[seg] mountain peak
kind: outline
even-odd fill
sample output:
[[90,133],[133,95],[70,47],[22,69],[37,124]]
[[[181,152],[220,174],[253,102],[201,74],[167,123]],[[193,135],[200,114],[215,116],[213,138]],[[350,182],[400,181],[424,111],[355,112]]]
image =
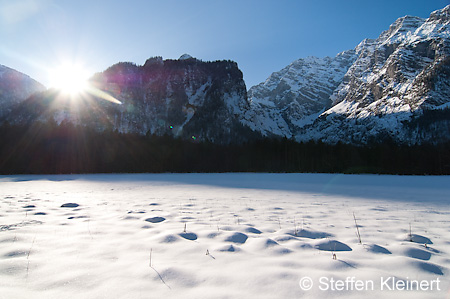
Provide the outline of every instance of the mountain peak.
[[432,21],[439,21],[443,23],[449,24],[450,16],[450,5],[448,5],[442,9],[438,10],[435,11],[430,14],[430,16],[429,20]]
[[407,15],[398,19],[390,26],[388,30],[385,31],[379,36],[378,40],[382,42],[397,43],[401,42],[411,35],[422,25],[427,21],[424,19],[419,17],[411,16]]
[[188,54],[184,54],[180,56],[178,60],[182,60],[195,59],[195,58]]

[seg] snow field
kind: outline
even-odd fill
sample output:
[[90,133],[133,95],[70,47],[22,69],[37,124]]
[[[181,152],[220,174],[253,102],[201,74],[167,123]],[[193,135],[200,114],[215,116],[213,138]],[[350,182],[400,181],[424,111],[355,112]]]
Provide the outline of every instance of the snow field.
[[[413,177],[362,175],[286,174],[144,174],[138,175],[19,176],[0,178],[0,298],[281,298],[358,298],[362,296],[390,298],[446,298],[449,291],[450,243],[449,177]],[[390,290],[380,279],[434,282],[434,290]],[[351,279],[369,282],[369,289],[357,290]],[[314,282],[310,290],[303,289],[299,283],[305,276]],[[329,283],[331,279],[347,282],[343,289]],[[358,240],[353,213],[357,221],[362,243]],[[439,278],[439,291],[436,283]]]

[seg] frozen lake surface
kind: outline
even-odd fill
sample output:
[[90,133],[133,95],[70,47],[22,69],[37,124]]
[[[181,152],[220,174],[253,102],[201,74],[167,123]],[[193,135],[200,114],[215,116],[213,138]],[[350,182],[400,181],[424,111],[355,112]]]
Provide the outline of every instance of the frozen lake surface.
[[106,174],[91,175],[0,176],[0,298],[301,298],[361,298],[448,298],[450,283],[450,176],[407,176],[299,174]]

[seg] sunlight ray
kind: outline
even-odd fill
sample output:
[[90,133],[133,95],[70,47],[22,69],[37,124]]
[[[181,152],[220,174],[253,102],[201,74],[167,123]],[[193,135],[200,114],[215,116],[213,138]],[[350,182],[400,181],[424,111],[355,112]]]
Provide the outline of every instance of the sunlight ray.
[[85,91],[92,95],[100,98],[107,101],[117,104],[121,105],[123,103],[114,97],[106,92],[99,89],[91,85],[87,85],[87,86],[85,89]]

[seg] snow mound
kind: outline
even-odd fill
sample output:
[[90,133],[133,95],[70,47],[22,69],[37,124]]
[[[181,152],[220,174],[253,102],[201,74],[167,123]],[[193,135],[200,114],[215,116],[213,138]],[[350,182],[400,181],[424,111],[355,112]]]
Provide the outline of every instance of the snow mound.
[[409,248],[405,250],[404,254],[409,257],[422,260],[430,260],[430,259],[432,255],[430,252],[420,249],[416,248]]
[[352,251],[352,248],[351,248],[347,245],[339,241],[335,240],[331,240],[325,239],[327,240],[322,240],[316,243],[314,247],[317,249],[324,251],[331,251],[335,252],[340,251]]
[[247,235],[239,232],[236,232],[226,238],[225,239],[226,242],[231,242],[239,244],[243,244],[247,241],[248,237]]
[[250,228],[246,228],[245,231],[246,232],[255,234],[259,234],[263,233],[259,230],[253,227],[248,227]]
[[414,266],[420,270],[423,270],[432,274],[443,275],[445,275],[444,274],[441,267],[437,265],[431,263],[425,262],[416,262],[415,264],[414,262]]
[[332,235],[326,232],[312,231],[313,230],[300,229],[302,230],[296,231],[298,232],[293,234],[299,237],[313,239],[324,239],[322,238],[332,237]]
[[278,243],[272,239],[268,238],[258,238],[250,241],[252,241],[253,242],[249,242],[248,246],[252,248],[254,251],[258,251],[266,249],[280,246],[279,243]]
[[181,233],[178,235],[187,240],[191,240],[192,241],[197,240],[197,234],[193,233]]
[[164,217],[153,217],[145,219],[145,221],[153,223],[158,223],[162,222],[166,220]]
[[368,252],[370,252],[380,254],[392,254],[392,252],[385,248],[376,244],[366,244],[365,247]]
[[79,206],[79,204],[75,203],[66,203],[62,205],[61,206],[61,207],[66,208],[74,208]]
[[433,244],[433,242],[427,237],[421,235],[415,234],[406,234],[401,237],[402,240],[416,243],[425,244]]
[[220,247],[215,251],[226,252],[237,252],[241,251],[241,249],[232,245],[227,245]]

